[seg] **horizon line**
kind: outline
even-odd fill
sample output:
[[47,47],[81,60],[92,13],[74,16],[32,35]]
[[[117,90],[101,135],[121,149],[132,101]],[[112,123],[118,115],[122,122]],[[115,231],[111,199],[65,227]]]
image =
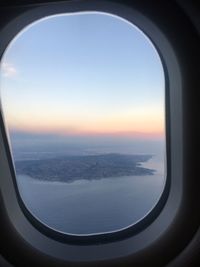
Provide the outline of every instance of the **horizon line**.
[[71,137],[120,137],[124,137],[141,138],[139,137],[146,138],[161,138],[165,137],[165,133],[164,131],[154,132],[150,132],[130,131],[123,131],[107,132],[87,131],[67,131],[63,132],[59,131],[47,131],[27,130],[21,129],[11,128],[9,129],[8,130],[9,134],[16,135],[14,134],[36,135],[45,136],[47,135],[52,136]]

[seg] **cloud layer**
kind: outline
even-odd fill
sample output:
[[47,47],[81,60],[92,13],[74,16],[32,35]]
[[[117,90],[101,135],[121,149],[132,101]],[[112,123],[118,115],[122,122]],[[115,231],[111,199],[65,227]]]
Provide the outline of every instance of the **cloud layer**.
[[12,65],[14,64],[7,63],[3,62],[5,63],[2,63],[1,70],[2,68],[2,73],[4,77],[12,77],[16,76],[17,72],[16,68]]

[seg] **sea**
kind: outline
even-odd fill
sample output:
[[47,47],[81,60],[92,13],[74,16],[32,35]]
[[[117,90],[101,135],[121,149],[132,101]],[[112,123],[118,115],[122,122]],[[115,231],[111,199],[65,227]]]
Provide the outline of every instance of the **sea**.
[[166,174],[164,161],[162,157],[158,155],[154,155],[149,161],[140,164],[146,168],[151,168],[156,170],[155,175],[135,176],[130,176],[103,178],[98,180],[77,180],[69,183],[63,182],[52,182],[42,181],[23,175],[17,175],[17,181],[21,197],[28,210],[41,222],[47,226],[55,230],[66,234],[77,235],[89,235],[107,233],[118,231],[131,226],[143,219],[146,215],[150,213],[160,199],[164,189],[166,181]]

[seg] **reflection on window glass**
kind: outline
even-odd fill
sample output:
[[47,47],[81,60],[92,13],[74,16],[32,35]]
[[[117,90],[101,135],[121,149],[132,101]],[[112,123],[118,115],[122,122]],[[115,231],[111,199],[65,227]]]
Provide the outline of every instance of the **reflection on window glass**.
[[165,167],[165,85],[163,67],[157,51],[147,36],[135,26],[120,18],[105,13],[91,12],[82,12],[48,17],[33,24],[23,30],[10,44],[4,54],[1,64],[1,99],[5,122],[8,131],[18,187],[23,201],[31,213],[41,222],[56,230],[70,234],[79,235],[106,233],[121,230],[138,222],[150,212],[159,200],[164,188],[166,175]]

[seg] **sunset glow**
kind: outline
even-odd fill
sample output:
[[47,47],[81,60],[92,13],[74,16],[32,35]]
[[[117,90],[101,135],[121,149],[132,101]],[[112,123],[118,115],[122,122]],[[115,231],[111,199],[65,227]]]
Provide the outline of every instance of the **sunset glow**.
[[[155,111],[148,111],[148,117],[144,111],[139,113],[133,114],[115,114],[112,116],[110,115],[105,118],[104,117],[86,116],[82,115],[77,118],[68,118],[64,116],[53,114],[52,115],[43,113],[37,114],[30,114],[28,110],[23,116],[19,116],[13,114],[9,114],[8,120],[10,129],[17,129],[22,131],[39,132],[52,132],[60,134],[84,134],[98,134],[96,135],[103,134],[101,135],[107,134],[120,135],[118,134],[127,135],[138,135],[139,132],[143,135],[158,136],[164,134],[164,126],[163,117],[158,115]],[[30,116],[33,119],[29,120]]]

